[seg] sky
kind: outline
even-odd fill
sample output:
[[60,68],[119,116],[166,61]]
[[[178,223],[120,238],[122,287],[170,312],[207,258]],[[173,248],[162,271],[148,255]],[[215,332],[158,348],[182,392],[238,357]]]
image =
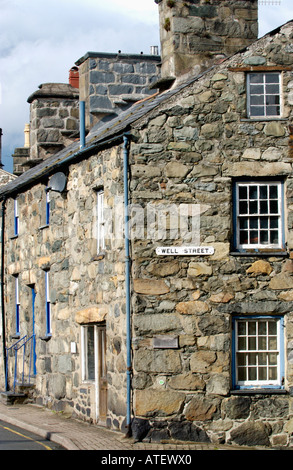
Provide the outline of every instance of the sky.
[[[24,146],[24,126],[29,120],[29,105],[26,100],[41,84],[49,82],[68,83],[69,71],[76,61],[88,51],[113,53],[118,52],[134,54],[139,53],[150,54],[150,46],[159,46],[159,24],[158,5],[152,0],[79,0],[0,0],[0,127],[3,133],[2,142],[2,162],[6,171],[12,172],[12,155],[15,148]],[[259,37],[293,18],[293,0],[280,0],[280,6],[276,0],[267,0],[267,4],[259,6]]]

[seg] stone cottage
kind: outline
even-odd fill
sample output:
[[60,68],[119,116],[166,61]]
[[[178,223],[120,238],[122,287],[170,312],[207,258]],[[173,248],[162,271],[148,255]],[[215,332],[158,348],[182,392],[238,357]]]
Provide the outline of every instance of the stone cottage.
[[85,145],[75,142],[43,160],[0,190],[5,217],[4,245],[6,342],[8,361],[8,394],[13,386],[13,359],[11,346],[25,336],[31,338],[35,401],[56,410],[66,410],[83,419],[128,432],[140,440],[178,439],[205,442],[273,446],[292,446],[293,341],[292,134],[292,53],[293,21],[257,40],[257,1],[156,0],[159,6],[161,34],[161,71],[156,82],[151,79],[153,92],[110,119],[101,112],[102,121],[89,108],[97,99],[88,99],[86,123],[88,127]]

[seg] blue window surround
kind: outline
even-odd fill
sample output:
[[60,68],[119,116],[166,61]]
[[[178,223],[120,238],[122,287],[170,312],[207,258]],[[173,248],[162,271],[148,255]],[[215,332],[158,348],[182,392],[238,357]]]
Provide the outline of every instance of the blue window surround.
[[50,188],[46,188],[45,193],[46,191],[46,225],[49,225],[50,221],[50,192]]
[[18,207],[18,203],[17,199],[14,199],[14,236],[18,236],[19,230],[19,222]]
[[45,286],[46,306],[46,335],[47,337],[51,336],[51,306],[50,302],[49,283],[49,271],[45,271]]
[[[273,182],[275,181],[281,183],[281,228],[282,234],[281,247],[278,251],[276,248],[276,253],[281,252],[285,252],[286,248],[285,231],[285,219],[284,186],[284,179],[280,177],[279,178],[275,177],[253,178],[251,177],[242,177],[233,179],[232,192],[232,204],[233,226],[233,231],[232,244],[234,253],[238,253],[243,254],[248,253],[249,255],[253,252],[257,254],[267,253],[267,251],[261,248],[249,249],[239,248],[237,245],[237,229],[238,231],[237,222],[237,183],[253,182],[260,183],[263,181]],[[275,250],[269,250],[272,252]]]
[[17,274],[15,277],[15,320],[16,332],[15,330],[16,335],[19,335],[20,333],[20,312],[19,293],[19,277]]
[[[235,315],[232,319],[232,390],[255,390],[256,393],[258,390],[275,389],[284,389],[283,380],[281,379],[285,377],[284,356],[284,317],[275,315],[257,315],[237,316]],[[270,385],[256,386],[240,385],[242,386],[236,384],[236,334],[235,321],[243,319],[241,320],[254,319],[275,319],[280,321],[280,336],[279,340],[280,344],[280,369],[281,385]]]

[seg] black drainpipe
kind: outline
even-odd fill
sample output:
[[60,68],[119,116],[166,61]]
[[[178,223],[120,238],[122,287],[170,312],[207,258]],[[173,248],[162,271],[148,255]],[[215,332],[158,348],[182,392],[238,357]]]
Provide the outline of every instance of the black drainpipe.
[[1,242],[1,298],[2,320],[2,331],[3,353],[4,376],[5,378],[5,391],[9,391],[8,384],[8,377],[6,367],[7,360],[6,351],[6,340],[5,317],[5,307],[4,284],[4,243],[5,237],[4,233],[5,227],[5,204],[6,200],[3,198],[2,205],[2,219]]

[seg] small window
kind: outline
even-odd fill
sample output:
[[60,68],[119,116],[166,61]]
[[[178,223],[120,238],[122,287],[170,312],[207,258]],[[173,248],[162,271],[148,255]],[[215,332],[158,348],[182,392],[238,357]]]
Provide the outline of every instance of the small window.
[[95,381],[95,353],[96,355],[95,348],[95,326],[83,326],[82,329],[82,381]]
[[235,209],[236,219],[235,223],[236,227],[234,240],[235,248],[239,250],[254,249],[282,249],[284,245],[283,235],[283,184],[279,181],[266,182],[254,181],[249,182],[237,182],[235,189]]
[[46,336],[51,336],[52,331],[51,328],[51,313],[50,294],[49,274],[49,271],[45,271],[45,299],[46,319]]
[[105,231],[104,210],[104,191],[101,190],[97,192],[97,253],[100,253],[104,251],[105,247]]
[[249,73],[247,76],[247,93],[248,113],[248,117],[253,118],[273,118],[280,117],[281,113],[280,77],[280,73],[274,72],[276,73]]
[[48,188],[46,188],[46,222],[45,220],[46,225],[49,225],[50,221],[50,192]]
[[15,277],[15,334],[18,335],[20,334],[20,308],[19,289],[19,277],[17,274]]
[[283,318],[270,316],[266,317],[244,317],[234,318],[233,323],[233,332],[234,336],[233,341],[234,348],[233,355],[233,366],[234,388],[257,388],[261,387],[268,388],[282,388],[284,380],[284,357],[283,344],[284,340],[283,329]]
[[18,207],[18,203],[17,199],[14,199],[14,236],[18,236],[19,232],[19,216]]

